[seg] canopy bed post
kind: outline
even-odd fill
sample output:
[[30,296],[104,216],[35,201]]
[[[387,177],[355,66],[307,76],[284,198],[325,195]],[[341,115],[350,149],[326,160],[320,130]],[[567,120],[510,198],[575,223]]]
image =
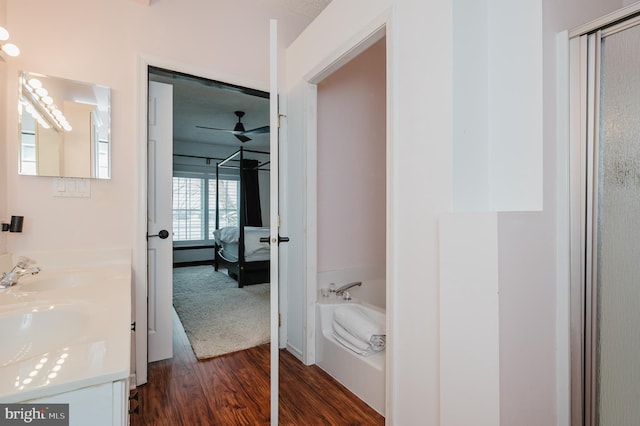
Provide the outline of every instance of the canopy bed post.
[[[219,191],[220,187],[219,182],[219,161],[216,164],[216,195],[215,204],[216,208],[215,215],[215,230],[218,230],[220,228],[219,223]],[[219,271],[219,258],[218,254],[219,248],[216,240],[214,243],[214,267],[215,271]]]
[[239,207],[240,211],[239,218],[239,232],[238,269],[238,284],[241,289],[244,284],[244,269],[245,257],[244,242],[246,218],[246,192],[244,186],[244,155],[244,151],[243,147],[240,147],[239,154],[240,158],[239,175],[240,198]]
[[[216,187],[216,229],[214,233],[216,244],[216,251],[215,255],[216,263],[222,262],[227,266],[229,275],[238,281],[239,288],[249,284],[269,283],[270,266],[270,243],[259,242],[261,237],[269,237],[270,230],[261,226],[262,222],[259,194],[258,172],[268,171],[269,160],[261,162],[252,158],[245,160],[245,153],[256,154],[253,156],[270,155],[266,152],[241,148],[216,165],[216,180],[221,179],[220,168],[239,169],[238,225],[234,226],[225,226],[220,229],[219,213],[220,207],[219,186]],[[250,190],[252,199],[248,200],[247,188]]]

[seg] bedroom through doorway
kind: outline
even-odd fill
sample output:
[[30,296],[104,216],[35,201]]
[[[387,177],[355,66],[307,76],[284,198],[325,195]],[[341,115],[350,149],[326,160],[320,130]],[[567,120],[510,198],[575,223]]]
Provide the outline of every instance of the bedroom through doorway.
[[[239,230],[251,225],[269,224],[269,94],[261,91],[155,67],[149,67],[149,81],[170,85],[173,91],[172,218],[173,248],[172,303],[197,359],[204,360],[269,342],[269,279],[262,274],[248,284],[238,282],[237,268],[239,257],[244,260],[244,250],[239,250]],[[222,235],[235,242],[235,246],[226,245],[222,256]],[[249,195],[242,190],[250,186]],[[217,167],[224,162],[227,167]]]

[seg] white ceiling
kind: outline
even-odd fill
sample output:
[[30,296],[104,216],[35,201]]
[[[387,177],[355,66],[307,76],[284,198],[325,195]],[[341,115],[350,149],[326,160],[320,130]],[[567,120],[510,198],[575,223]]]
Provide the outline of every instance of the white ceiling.
[[[225,87],[214,82],[186,76],[159,75],[151,73],[150,80],[173,84],[173,99],[174,103],[173,120],[173,129],[175,150],[179,151],[179,143],[186,142],[232,146],[237,147],[241,145],[240,141],[230,132],[197,128],[201,126],[232,130],[238,119],[234,112],[239,111],[245,112],[242,122],[247,130],[269,125],[269,99],[245,93],[230,87]],[[251,140],[243,144],[248,148],[269,148],[269,133],[250,135]]]
[[[232,130],[238,120],[233,111],[245,111],[242,122],[247,130],[269,125],[269,98],[255,96],[196,78],[189,78],[167,75],[151,75],[151,80],[173,84],[174,95],[174,139],[176,143],[174,150],[180,151],[180,143],[187,142],[222,145],[237,147],[241,145],[249,148],[269,150],[269,133],[249,135],[252,140],[243,144],[230,132],[202,129],[195,126],[203,126],[227,129]],[[332,0],[254,0],[269,3],[271,7],[285,10],[303,17],[311,22]]]
[[277,7],[305,17],[312,21],[332,0],[260,0],[268,2]]

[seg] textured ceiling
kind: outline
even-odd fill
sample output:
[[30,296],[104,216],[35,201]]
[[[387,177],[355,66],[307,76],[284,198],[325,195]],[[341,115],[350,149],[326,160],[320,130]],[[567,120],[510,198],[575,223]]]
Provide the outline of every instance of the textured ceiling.
[[284,9],[312,20],[329,4],[331,0],[262,0],[274,4],[276,7]]
[[[173,75],[169,72],[154,71],[150,75],[150,80],[171,84],[173,88],[173,115],[174,149],[180,153],[180,143],[186,142],[234,146],[241,146],[240,142],[232,133],[218,130],[202,129],[197,126],[201,126],[232,130],[239,119],[235,116],[234,111],[242,111],[247,114],[242,118],[242,122],[247,130],[269,125],[269,103],[268,94],[257,96],[195,77],[186,77],[178,75]],[[257,148],[264,149],[269,147],[269,133],[250,135],[252,140],[244,144],[246,148]]]

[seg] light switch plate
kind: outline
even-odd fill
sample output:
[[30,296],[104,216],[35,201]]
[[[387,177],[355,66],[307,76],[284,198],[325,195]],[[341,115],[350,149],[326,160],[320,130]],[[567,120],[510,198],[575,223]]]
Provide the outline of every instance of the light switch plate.
[[53,196],[58,197],[88,198],[90,197],[90,179],[78,178],[54,178],[53,189]]

